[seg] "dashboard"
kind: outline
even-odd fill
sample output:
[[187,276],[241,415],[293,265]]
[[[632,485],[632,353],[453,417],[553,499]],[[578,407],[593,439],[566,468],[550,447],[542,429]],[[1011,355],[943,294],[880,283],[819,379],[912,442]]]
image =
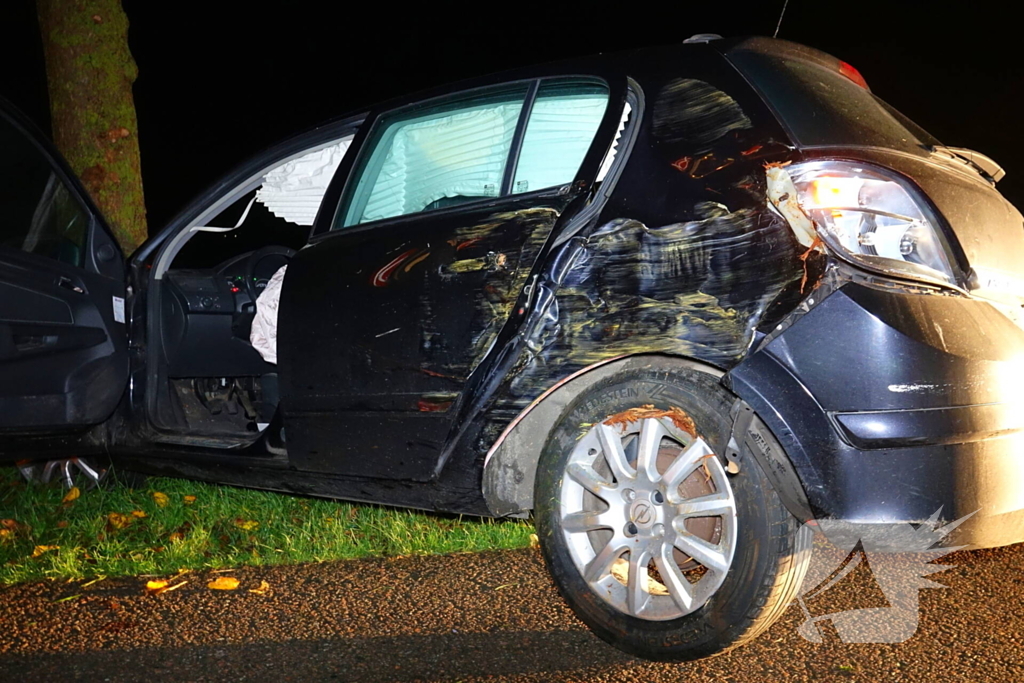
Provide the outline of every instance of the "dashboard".
[[169,376],[173,378],[257,376],[276,371],[276,366],[266,363],[249,342],[249,334],[255,311],[255,301],[276,271],[287,263],[295,252],[287,247],[271,246],[234,257],[211,269],[184,269],[168,271],[165,280],[167,290],[163,293],[161,305],[163,345]]

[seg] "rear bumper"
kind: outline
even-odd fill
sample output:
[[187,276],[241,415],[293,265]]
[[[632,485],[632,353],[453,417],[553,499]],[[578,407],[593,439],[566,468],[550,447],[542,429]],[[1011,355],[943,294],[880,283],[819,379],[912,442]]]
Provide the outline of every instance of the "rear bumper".
[[733,391],[753,407],[784,446],[799,476],[814,517],[869,524],[919,523],[938,513],[940,521],[949,522],[971,515],[944,543],[989,548],[1024,541],[1024,332],[986,302],[962,297],[904,293],[847,284],[824,300],[774,340],[731,371],[725,379]]

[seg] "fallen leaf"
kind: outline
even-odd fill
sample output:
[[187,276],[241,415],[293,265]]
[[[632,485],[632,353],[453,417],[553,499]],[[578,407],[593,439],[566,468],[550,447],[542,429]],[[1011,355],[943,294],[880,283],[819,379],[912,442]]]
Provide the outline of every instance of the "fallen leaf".
[[190,505],[194,503],[197,499],[198,498],[194,495],[185,495],[183,498],[184,502],[186,505]]
[[173,585],[169,585],[171,580],[156,580],[152,581],[148,581],[146,585],[146,591],[151,595],[159,595],[170,591],[175,590],[188,583],[188,581],[182,581]]
[[238,579],[231,577],[219,577],[209,583],[208,584],[208,588],[216,590],[233,590],[237,589],[240,583]]
[[539,547],[539,537],[535,534],[530,534],[529,539],[530,547],[533,548]]
[[259,595],[264,595],[269,591],[270,587],[269,582],[262,580],[259,587],[254,589],[249,589],[248,592]]
[[256,530],[259,526],[259,522],[251,520],[236,519],[233,524],[238,528],[247,531],[252,531]]
[[132,523],[133,519],[131,516],[115,512],[107,514],[107,518],[108,522],[111,527],[117,529],[123,529]]
[[656,409],[651,403],[642,406],[629,409],[608,417],[603,423],[610,426],[621,426],[624,430],[628,424],[642,419],[667,417],[674,423],[677,428],[693,437],[697,434],[693,420],[682,410],[674,406],[664,410]]
[[68,521],[66,520],[59,520],[56,525],[59,528],[67,528],[68,526]]
[[131,513],[132,516],[136,518],[146,518],[148,515],[144,511],[140,510],[133,510]]
[[155,491],[151,494],[154,501],[158,507],[162,508],[166,507],[169,502],[169,497],[165,494],[159,491]]
[[33,558],[38,557],[47,552],[51,550],[59,549],[61,547],[57,545],[36,545],[31,556]]
[[175,531],[168,535],[168,540],[173,543],[182,541],[184,538],[184,533],[180,531]]
[[62,504],[69,504],[79,498],[81,494],[80,489],[76,486],[72,486],[62,500]]
[[13,536],[13,532],[9,529],[5,528],[0,528],[0,539],[5,539]]
[[17,530],[18,527],[21,526],[16,520],[12,519],[2,519],[0,522],[0,527],[12,531]]
[[81,588],[85,588],[95,584],[104,580],[105,580],[106,576],[101,576],[80,585]]

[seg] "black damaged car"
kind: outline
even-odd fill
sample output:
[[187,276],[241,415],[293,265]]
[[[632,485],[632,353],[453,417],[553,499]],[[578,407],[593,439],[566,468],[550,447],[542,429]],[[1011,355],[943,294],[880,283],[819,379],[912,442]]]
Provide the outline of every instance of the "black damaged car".
[[799,589],[810,553],[809,519],[946,524],[972,514],[946,542],[985,548],[1024,541],[1024,223],[994,186],[1004,172],[984,154],[943,145],[872,94],[853,66],[784,40],[699,37],[683,44],[524,69],[387,103],[283,142],[216,184],[125,261],[99,213],[54,150],[15,112],[0,115],[2,225],[0,256],[0,451],[34,477],[100,478],[107,456],[128,469],[308,495],[493,517],[533,515],[548,566],[567,602],[599,636],[630,653],[660,659],[697,659],[748,642],[778,617]]

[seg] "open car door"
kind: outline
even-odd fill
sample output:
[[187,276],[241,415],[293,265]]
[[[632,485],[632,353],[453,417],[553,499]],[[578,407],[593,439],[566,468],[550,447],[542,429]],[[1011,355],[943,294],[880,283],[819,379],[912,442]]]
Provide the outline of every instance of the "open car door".
[[32,435],[33,451],[47,450],[45,435],[78,431],[106,420],[116,408],[128,382],[128,356],[125,317],[125,275],[123,255],[99,214],[60,156],[32,125],[0,99],[0,456],[17,456],[25,443],[17,435]]

